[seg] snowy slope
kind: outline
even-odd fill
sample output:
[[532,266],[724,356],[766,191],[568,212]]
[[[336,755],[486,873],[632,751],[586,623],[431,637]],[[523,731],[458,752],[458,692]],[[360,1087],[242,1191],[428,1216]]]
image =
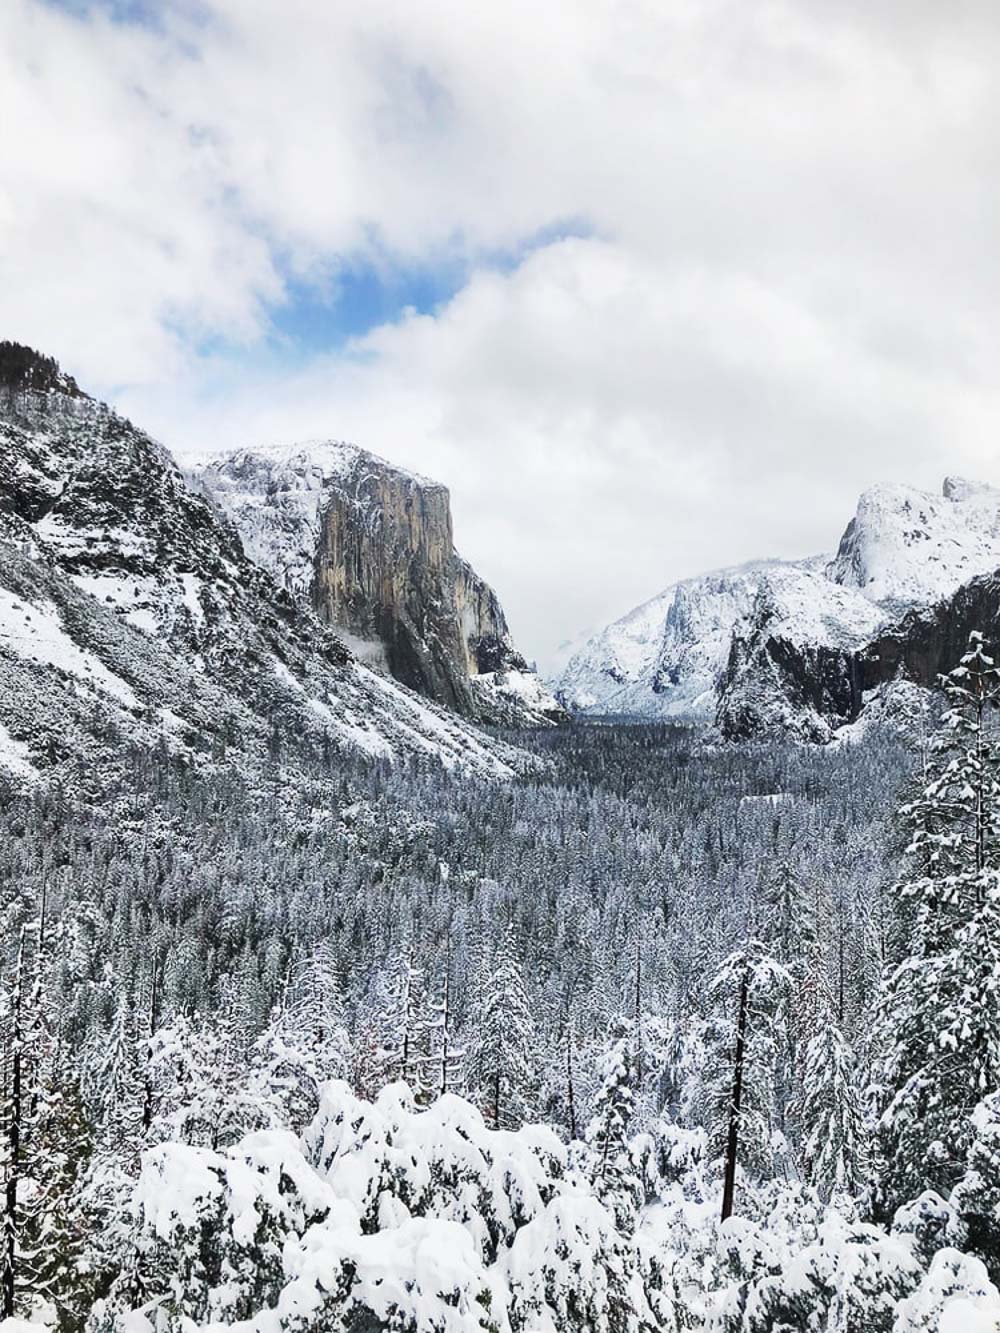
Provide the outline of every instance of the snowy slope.
[[716,571],[679,582],[601,631],[571,658],[555,682],[559,696],[573,712],[598,715],[626,715],[679,720],[707,720],[714,714],[716,681],[727,663],[734,626],[751,611],[763,580],[772,572],[783,568],[781,562],[767,560]]
[[[863,494],[833,560],[821,556],[793,562],[762,561],[680,582],[600,632],[572,657],[553,684],[571,711],[587,714],[622,714],[683,720],[712,720],[723,696],[748,688],[749,673],[762,665],[741,650],[744,645],[769,638],[801,648],[856,651],[900,613],[949,595],[971,577],[1000,567],[1000,490],[949,477],[938,496],[904,485],[875,487]],[[789,716],[779,681],[771,691],[768,706],[776,719]]]

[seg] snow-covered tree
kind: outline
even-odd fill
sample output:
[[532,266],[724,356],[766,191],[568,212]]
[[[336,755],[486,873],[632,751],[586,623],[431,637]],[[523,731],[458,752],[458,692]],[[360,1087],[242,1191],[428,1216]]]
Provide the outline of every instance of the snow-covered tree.
[[840,1196],[856,1197],[865,1177],[867,1158],[867,1133],[861,1106],[854,1055],[829,1009],[822,1017],[817,1031],[806,1050],[801,1115],[804,1138],[803,1151],[806,1177],[824,1199]]
[[635,1212],[642,1195],[641,1185],[629,1152],[634,1106],[637,1051],[637,1035],[633,1026],[621,1024],[612,1035],[612,1040],[601,1063],[602,1080],[595,1102],[594,1114],[587,1129],[586,1142],[590,1152],[590,1171],[596,1193],[612,1210],[619,1228],[628,1231],[634,1226]]
[[898,956],[887,965],[879,1006],[877,1029],[880,1060],[874,1075],[882,1105],[879,1133],[883,1186],[890,1209],[929,1186],[946,1195],[960,1175],[971,1140],[971,1112],[981,1098],[1000,1085],[1000,771],[988,728],[988,711],[1000,702],[1000,673],[983,649],[981,636],[973,634],[962,661],[943,682],[950,706],[937,758],[921,796],[903,809],[915,830],[908,854],[913,874],[896,885],[895,896],[906,924]]
[[449,933],[432,992],[425,1024],[427,1048],[423,1061],[421,1082],[429,1097],[462,1092],[464,1052],[458,1042],[452,964],[451,938]]
[[524,1121],[532,1118],[536,1078],[534,1059],[535,1045],[535,1028],[512,933],[509,929],[502,937],[494,967],[478,1000],[475,1029],[470,1035],[468,1065],[470,1087],[492,1128],[516,1128]]
[[790,983],[788,971],[770,955],[762,941],[752,940],[728,956],[717,969],[709,988],[712,1011],[705,1034],[705,1060],[704,1115],[713,1157],[723,1169],[723,1218],[733,1211],[738,1168],[752,1177],[767,1176],[773,1163],[775,1120],[775,1070],[784,1039],[784,1006]]

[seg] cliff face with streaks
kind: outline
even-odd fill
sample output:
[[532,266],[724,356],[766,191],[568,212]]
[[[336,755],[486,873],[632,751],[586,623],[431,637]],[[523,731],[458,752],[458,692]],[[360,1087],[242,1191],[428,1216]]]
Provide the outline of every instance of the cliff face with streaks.
[[525,688],[528,666],[514,645],[497,595],[454,550],[449,492],[443,485],[403,470],[353,445],[327,442],[265,452],[238,451],[210,464],[201,475],[205,484],[234,520],[251,554],[327,622],[339,629],[366,660],[379,661],[395,679],[469,717],[486,721],[557,721],[561,710],[544,691]]

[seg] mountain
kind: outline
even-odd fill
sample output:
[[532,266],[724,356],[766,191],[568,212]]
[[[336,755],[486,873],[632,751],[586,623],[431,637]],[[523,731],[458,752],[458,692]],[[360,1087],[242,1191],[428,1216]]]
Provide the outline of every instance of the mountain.
[[727,659],[733,628],[751,609],[762,580],[780,562],[766,561],[717,571],[677,583],[598,633],[573,655],[555,682],[559,697],[573,713],[687,720],[708,720],[715,712],[715,682]]
[[301,763],[346,746],[381,760],[417,755],[485,774],[507,776],[523,758],[446,710],[363,665],[337,635],[249,557],[237,532],[208,497],[191,487],[165,450],[142,431],[84,393],[48,359],[16,344],[2,344],[0,356],[0,760],[22,776],[58,763],[85,765],[97,755],[114,757],[130,746],[168,745],[199,762],[237,755],[254,764],[281,757]]
[[487,722],[544,724],[563,719],[562,711],[515,648],[497,595],[455,551],[449,493],[444,485],[404,470],[350,443],[321,441],[253,451],[238,450],[209,462],[196,477],[237,526],[249,554],[296,599],[337,630],[362,661],[470,719]]
[[904,485],[875,487],[863,494],[834,556],[786,562],[765,560],[680,582],[602,631],[573,656],[554,684],[558,697],[574,712],[718,722],[724,734],[739,738],[781,727],[810,740],[826,740],[860,709],[865,686],[853,662],[882,633],[907,613],[949,598],[965,581],[1000,567],[1000,490],[949,477],[938,496]]
[[834,560],[828,565],[827,574],[835,583],[861,590],[868,599],[890,611],[904,611],[949,596],[959,585],[974,576],[992,571],[1000,561],[1000,489],[954,477],[945,478],[940,496],[903,485],[873,487],[860,497],[856,514],[847,527]]

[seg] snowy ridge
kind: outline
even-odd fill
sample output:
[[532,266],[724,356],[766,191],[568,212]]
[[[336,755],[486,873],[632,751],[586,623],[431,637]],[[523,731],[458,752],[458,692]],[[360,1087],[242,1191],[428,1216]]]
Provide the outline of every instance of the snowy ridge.
[[[858,651],[899,614],[948,596],[969,579],[1000,567],[1000,489],[948,477],[939,496],[905,485],[874,487],[863,494],[834,558],[818,556],[798,561],[764,560],[682,581],[602,630],[572,657],[552,685],[572,712],[707,722],[715,717],[722,697],[742,688],[729,671],[735,645],[768,635],[800,648]],[[772,718],[788,720],[799,705],[772,697]]]
[[[770,575],[800,567],[767,560],[719,570],[681,581],[605,628],[572,657],[554,684],[560,697],[573,712],[600,715],[624,715],[683,720],[706,720],[714,714],[716,684],[728,658],[734,627],[751,611],[762,584]],[[805,565],[808,571],[822,562],[818,560]]]
[[945,479],[940,496],[902,485],[874,487],[863,494],[827,574],[834,582],[859,589],[871,600],[888,609],[906,609],[947,596],[971,577],[994,570],[1000,562],[1000,489],[951,477]]
[[312,583],[323,509],[329,500],[330,486],[363,470],[385,470],[419,486],[444,490],[438,483],[403,469],[352,443],[330,439],[280,444],[274,443],[228,451],[210,460],[193,474],[232,519],[251,558],[274,574],[281,585],[298,597],[308,597]]

